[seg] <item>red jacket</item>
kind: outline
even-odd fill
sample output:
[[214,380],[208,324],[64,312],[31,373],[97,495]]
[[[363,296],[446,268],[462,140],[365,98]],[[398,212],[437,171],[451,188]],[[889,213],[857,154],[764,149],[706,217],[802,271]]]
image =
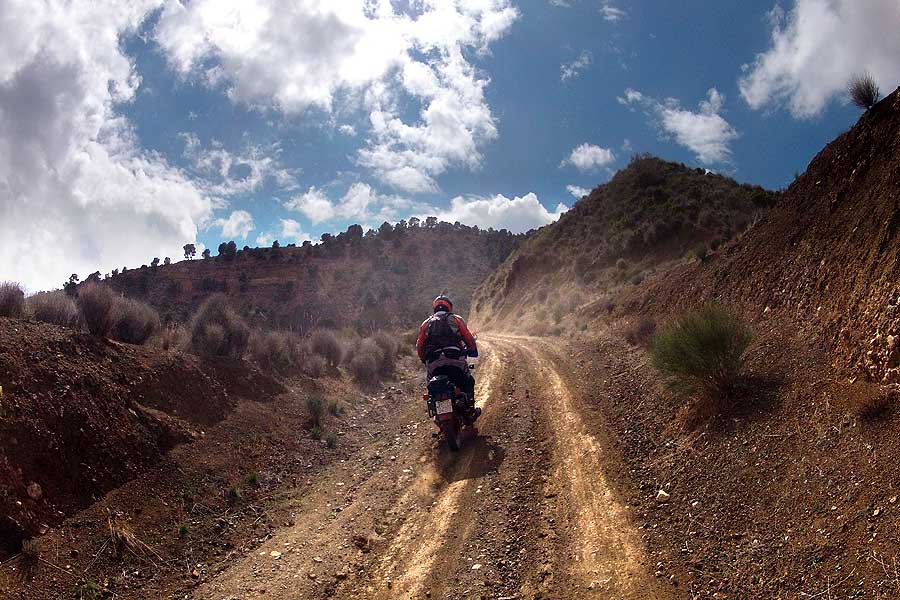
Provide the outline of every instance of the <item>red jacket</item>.
[[[461,317],[452,313],[448,315],[448,319],[453,318],[457,325],[461,339],[465,344],[466,348],[477,352],[477,347],[476,340]],[[427,326],[431,318],[431,316],[422,323],[420,327],[416,344],[416,348],[417,354],[420,360],[424,360],[424,345],[426,340]]]

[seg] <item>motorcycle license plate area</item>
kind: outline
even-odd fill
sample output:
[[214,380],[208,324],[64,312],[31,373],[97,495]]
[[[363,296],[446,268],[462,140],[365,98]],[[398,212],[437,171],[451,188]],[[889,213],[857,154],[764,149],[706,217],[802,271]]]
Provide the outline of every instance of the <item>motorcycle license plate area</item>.
[[452,400],[440,400],[436,402],[436,413],[439,415],[447,414],[453,412]]

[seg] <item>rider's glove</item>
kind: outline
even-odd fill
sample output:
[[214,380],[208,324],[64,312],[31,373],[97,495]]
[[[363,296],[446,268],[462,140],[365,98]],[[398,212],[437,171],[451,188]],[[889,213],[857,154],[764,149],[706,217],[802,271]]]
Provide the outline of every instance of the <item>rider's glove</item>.
[[467,351],[467,356],[473,358],[478,358],[478,353],[477,349],[472,350],[472,349],[468,350]]

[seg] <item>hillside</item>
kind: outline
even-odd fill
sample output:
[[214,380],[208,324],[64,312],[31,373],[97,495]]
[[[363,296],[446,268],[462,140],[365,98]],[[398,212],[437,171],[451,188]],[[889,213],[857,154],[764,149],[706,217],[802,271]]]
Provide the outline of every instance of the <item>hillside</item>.
[[386,225],[365,235],[357,225],[336,236],[325,236],[323,243],[274,248],[245,248],[233,254],[129,270],[108,279],[113,287],[127,295],[147,300],[159,310],[165,321],[185,322],[203,299],[215,292],[225,292],[246,316],[258,324],[305,333],[316,328],[354,328],[364,334],[380,328],[415,326],[427,313],[433,296],[444,291],[452,296],[460,313],[467,313],[473,289],[517,247],[525,235],[514,235],[506,231],[483,230],[458,224],[427,222],[420,225]]
[[542,229],[527,241],[476,291],[472,318],[482,326],[502,327],[515,320],[518,327],[523,314],[538,322],[556,321],[586,300],[619,288],[626,283],[639,283],[647,273],[673,261],[700,256],[741,232],[776,201],[776,195],[757,186],[741,185],[724,176],[647,156],[637,156],[607,184],[598,187],[581,200],[556,223]]
[[824,344],[837,366],[859,372],[876,381],[900,382],[900,245],[898,241],[900,211],[900,89],[863,115],[854,126],[823,149],[812,161],[807,170],[788,188],[775,208],[740,242],[725,248],[706,263],[686,265],[649,283],[648,290],[630,292],[627,303],[643,313],[666,314],[675,306],[717,297],[741,306],[754,321],[776,315],[789,320],[806,332],[811,344]]

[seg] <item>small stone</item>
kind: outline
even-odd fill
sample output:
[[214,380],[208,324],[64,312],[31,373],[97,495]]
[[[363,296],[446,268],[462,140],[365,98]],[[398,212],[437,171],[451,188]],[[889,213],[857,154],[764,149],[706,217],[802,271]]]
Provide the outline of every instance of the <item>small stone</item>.
[[664,490],[660,489],[656,496],[656,501],[659,503],[664,503],[669,502],[671,495]]
[[479,563],[477,563],[472,566],[471,570],[480,570],[482,567],[483,566]]
[[282,556],[282,553],[278,551],[272,551],[268,554],[273,558],[278,559]]
[[42,497],[43,493],[42,488],[38,483],[32,482],[27,486],[26,490],[28,495],[31,499],[35,501],[39,501]]

